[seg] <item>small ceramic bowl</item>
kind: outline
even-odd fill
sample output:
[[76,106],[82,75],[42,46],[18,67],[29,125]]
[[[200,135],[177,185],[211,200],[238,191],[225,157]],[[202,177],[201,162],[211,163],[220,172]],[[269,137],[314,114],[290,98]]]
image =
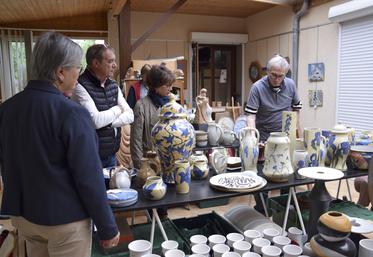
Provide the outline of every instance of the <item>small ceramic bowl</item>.
[[241,166],[241,158],[239,157],[228,157],[227,160],[227,167],[230,168],[240,168]]
[[349,168],[354,169],[363,170],[367,170],[369,162],[373,155],[373,146],[360,145],[356,145],[351,147],[349,154],[347,158],[347,164]]
[[196,143],[196,145],[199,147],[206,147],[208,144],[208,140],[207,139],[205,140],[198,140],[197,138]]

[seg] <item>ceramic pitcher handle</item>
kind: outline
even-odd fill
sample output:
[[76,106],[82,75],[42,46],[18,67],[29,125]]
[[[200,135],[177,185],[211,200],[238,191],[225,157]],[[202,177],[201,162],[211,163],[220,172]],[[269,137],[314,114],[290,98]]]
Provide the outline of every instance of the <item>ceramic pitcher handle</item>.
[[217,159],[220,154],[221,153],[217,150],[214,150],[211,155],[211,164],[214,169],[217,173],[219,173],[217,168],[216,165]]
[[222,140],[224,132],[222,127],[217,124],[216,126],[220,132],[220,137],[219,135],[218,139],[219,137],[218,142],[219,144]]
[[254,131],[259,143],[260,136],[259,131],[255,128],[251,127],[247,127],[242,129],[241,130],[239,134],[239,141],[241,142],[247,131]]

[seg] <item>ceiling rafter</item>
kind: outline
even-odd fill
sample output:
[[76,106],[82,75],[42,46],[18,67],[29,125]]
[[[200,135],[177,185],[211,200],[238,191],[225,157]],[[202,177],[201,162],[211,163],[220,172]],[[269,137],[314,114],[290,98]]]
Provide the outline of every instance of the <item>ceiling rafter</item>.
[[250,0],[248,1],[255,2],[266,3],[275,5],[288,6],[292,6],[298,2],[300,1],[298,0]]
[[118,16],[123,8],[127,1],[128,0],[116,0],[113,5],[112,9],[113,13],[114,16]]

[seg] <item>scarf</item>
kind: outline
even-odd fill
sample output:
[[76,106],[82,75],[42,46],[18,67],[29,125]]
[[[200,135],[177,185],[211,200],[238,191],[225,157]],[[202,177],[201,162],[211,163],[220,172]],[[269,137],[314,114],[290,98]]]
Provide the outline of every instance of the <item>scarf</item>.
[[169,102],[169,97],[167,96],[163,96],[163,97],[158,95],[154,90],[149,90],[148,95],[151,99],[154,104],[158,107],[162,107],[165,104]]

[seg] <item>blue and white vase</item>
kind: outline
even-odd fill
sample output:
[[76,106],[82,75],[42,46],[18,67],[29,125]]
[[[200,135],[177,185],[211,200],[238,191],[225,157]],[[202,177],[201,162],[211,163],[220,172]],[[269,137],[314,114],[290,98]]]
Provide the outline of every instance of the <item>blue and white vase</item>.
[[350,144],[348,134],[349,132],[345,126],[341,124],[339,124],[334,127],[331,131],[331,135],[329,139],[328,155],[331,156],[330,165],[331,169],[332,168],[338,169],[342,171],[346,171],[347,169],[346,160],[350,150]]
[[167,190],[167,185],[165,184],[160,176],[150,176],[152,177],[148,177],[144,185],[143,184],[143,189],[144,197],[150,200],[158,200],[162,199],[165,195]]
[[241,130],[239,134],[240,148],[240,154],[242,163],[242,167],[243,171],[249,170],[257,172],[257,164],[259,153],[259,137],[260,139],[259,131],[254,128],[249,127],[241,129]]
[[292,163],[293,168],[295,173],[294,172],[296,180],[297,179],[305,179],[305,177],[299,174],[298,171],[299,169],[307,167],[306,165],[307,161],[308,154],[307,151],[303,150],[294,150],[293,154]]
[[175,170],[174,174],[176,189],[176,193],[181,194],[185,194],[189,193],[189,190],[191,182],[191,177],[190,164],[188,160],[179,160],[175,161]]
[[160,115],[160,119],[153,128],[151,133],[153,142],[156,148],[161,161],[162,171],[163,172],[162,177],[165,183],[173,184],[175,183],[174,174],[175,169],[174,164],[176,160],[188,160],[191,154],[195,144],[195,132],[193,127],[187,120],[187,115],[182,106],[175,101],[174,95],[170,94],[170,101],[161,108]]
[[320,148],[321,134],[321,130],[318,128],[304,128],[304,141],[305,147],[308,153],[308,157],[307,166],[310,167],[314,167],[319,166],[320,156]]

